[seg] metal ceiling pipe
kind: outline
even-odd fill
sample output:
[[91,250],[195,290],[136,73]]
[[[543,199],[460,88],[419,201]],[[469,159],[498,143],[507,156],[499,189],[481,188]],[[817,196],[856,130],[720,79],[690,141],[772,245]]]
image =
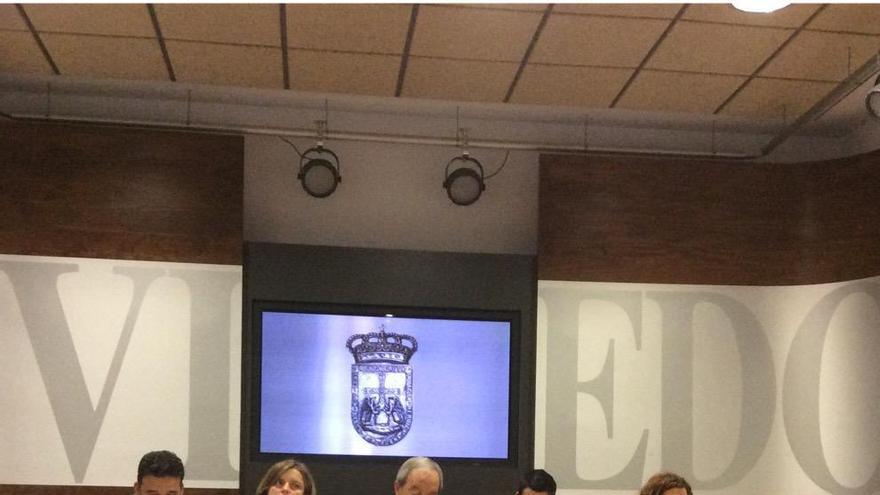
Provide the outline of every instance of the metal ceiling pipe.
[[878,54],[872,57],[853,73],[841,82],[830,92],[772,139],[762,148],[761,156],[766,156],[777,148],[806,124],[818,118],[833,107],[872,77],[880,70],[880,51]]
[[[232,125],[183,124],[170,122],[68,117],[58,117],[44,115],[3,113],[3,116],[15,121],[28,122],[136,128],[173,131],[231,135],[264,135],[282,137],[315,138],[317,132],[313,129],[284,128]],[[745,160],[758,158],[762,155],[750,155],[741,153],[629,148],[597,147],[578,145],[564,145],[552,143],[494,140],[468,140],[468,147],[472,148],[493,149],[561,154],[594,155],[610,155],[654,157],[675,157],[689,159],[714,159]],[[397,134],[327,130],[324,139],[347,141],[456,147],[462,144],[455,138]]]

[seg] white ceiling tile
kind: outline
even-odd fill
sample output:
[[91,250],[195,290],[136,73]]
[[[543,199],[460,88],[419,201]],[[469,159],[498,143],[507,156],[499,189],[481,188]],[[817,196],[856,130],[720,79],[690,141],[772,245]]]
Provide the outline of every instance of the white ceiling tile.
[[721,114],[776,121],[787,124],[792,122],[799,116],[809,109],[835,87],[834,83],[789,80],[755,78],[722,110]]
[[410,5],[390,4],[290,4],[287,8],[288,46],[298,48],[392,54],[402,54],[405,45],[412,9]]
[[49,75],[53,73],[51,68],[30,32],[18,31],[0,31],[0,72]]
[[633,69],[600,68],[527,64],[511,98],[512,103],[549,105],[578,106],[592,108],[607,108],[633,72]]
[[43,41],[62,75],[102,78],[161,80],[168,80],[168,75],[158,42],[152,39],[111,37],[101,36],[57,34],[50,33],[41,35]]
[[880,4],[829,4],[807,27],[808,29],[875,34],[880,34]]
[[292,89],[304,91],[342,93],[361,95],[394,96],[401,60],[400,56],[388,55],[358,54],[331,52],[322,52],[306,50],[292,50],[289,52]]
[[566,13],[607,16],[664,19],[672,19],[681,8],[681,4],[656,3],[646,4],[624,3],[607,3],[603,4],[599,3],[588,4],[568,3],[562,3],[554,6],[553,13]]
[[685,21],[677,23],[646,65],[649,68],[670,70],[704,72],[738,75],[750,75],[783,43],[790,37],[793,30],[772,28],[726,25]]
[[863,35],[853,35],[811,31],[803,31],[761,72],[764,76],[835,81],[843,80],[870,57],[876,55],[880,46],[880,37]]
[[167,48],[178,81],[220,85],[283,89],[283,69],[281,48],[258,47],[210,43],[167,41]]
[[24,21],[21,17],[15,5],[9,4],[0,4],[0,29],[8,30],[27,31],[28,29]]
[[157,16],[163,35],[167,39],[197,41],[208,41],[221,43],[259,45],[280,47],[280,10],[277,5],[259,4],[167,4],[161,3],[155,5]]
[[409,61],[403,88],[403,96],[462,101],[476,101],[499,102],[503,100],[517,70],[519,64],[504,62],[483,62],[411,57]]
[[682,19],[733,24],[746,25],[791,28],[799,28],[820,6],[816,4],[794,4],[771,13],[752,13],[741,11],[728,4],[720,3],[716,4],[690,4]]
[[447,6],[438,6],[426,5],[420,8],[411,50],[412,55],[479,60],[521,62],[542,16],[537,12],[519,12],[500,10],[470,9]]
[[141,4],[25,4],[25,11],[37,30],[41,32],[46,32],[107,35],[137,37],[154,37],[155,33],[147,7]]
[[530,62],[543,63],[616,67],[637,67],[669,23],[664,20],[652,20],[551,14],[530,58]]
[[619,101],[616,107],[639,110],[712,114],[747,78],[743,76],[713,75],[645,70],[642,70]]

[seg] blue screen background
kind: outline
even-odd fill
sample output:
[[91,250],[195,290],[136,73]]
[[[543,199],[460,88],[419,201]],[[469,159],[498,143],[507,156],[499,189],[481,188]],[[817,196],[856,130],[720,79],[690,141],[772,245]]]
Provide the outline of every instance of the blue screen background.
[[[262,312],[262,355],[260,451],[274,453],[453,457],[506,459],[508,454],[510,323],[506,321],[476,321],[268,312]],[[380,325],[385,325],[385,332],[411,335],[418,341],[418,350],[409,362],[413,369],[413,424],[406,437],[393,446],[374,446],[360,437],[351,423],[351,375],[354,358],[345,345],[350,335],[379,331]]]

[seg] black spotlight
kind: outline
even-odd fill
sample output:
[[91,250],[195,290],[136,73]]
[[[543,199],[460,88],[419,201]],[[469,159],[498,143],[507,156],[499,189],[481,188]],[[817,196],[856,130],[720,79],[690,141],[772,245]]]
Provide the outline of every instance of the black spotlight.
[[[443,186],[447,191],[447,195],[453,203],[464,206],[472,204],[478,200],[481,194],[485,189],[484,176],[484,170],[480,162],[466,153],[459,156],[455,157],[448,162],[446,168]],[[450,173],[450,167],[456,162],[459,166]]]
[[323,198],[332,194],[341,180],[338,156],[330,150],[319,145],[308,150],[301,155],[300,168],[297,178],[301,181],[303,189],[310,195],[317,198]]
[[880,77],[879,75],[873,86],[870,90],[866,98],[866,105],[869,112],[874,118],[880,118]]

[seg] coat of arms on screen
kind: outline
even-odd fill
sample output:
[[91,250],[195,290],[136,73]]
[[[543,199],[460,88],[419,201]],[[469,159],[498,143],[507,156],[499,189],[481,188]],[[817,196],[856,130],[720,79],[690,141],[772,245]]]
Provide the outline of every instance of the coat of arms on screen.
[[378,332],[352,335],[345,344],[356,360],[352,367],[351,417],[354,428],[363,439],[374,445],[385,446],[396,444],[406,436],[410,429],[413,420],[412,407],[413,401],[412,368],[409,362],[418,347],[416,339],[408,334],[386,333],[383,325]]

